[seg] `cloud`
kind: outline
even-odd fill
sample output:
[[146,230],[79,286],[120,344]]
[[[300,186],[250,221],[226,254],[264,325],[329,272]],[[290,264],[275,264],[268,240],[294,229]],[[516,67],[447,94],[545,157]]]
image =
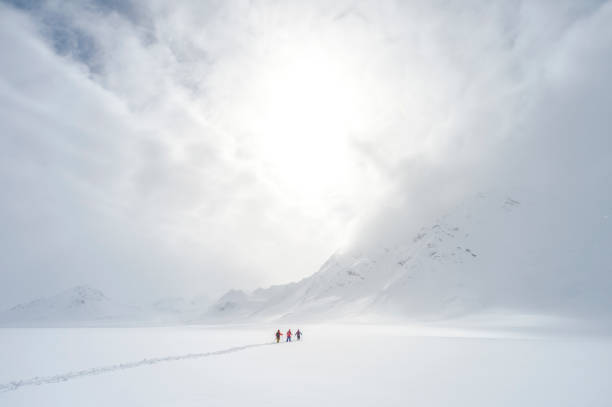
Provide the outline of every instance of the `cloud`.
[[[251,154],[231,135],[210,121],[214,114],[196,85],[206,77],[209,61],[191,53],[192,44],[174,43],[162,20],[155,41],[133,21],[107,9],[46,4],[27,14],[2,5],[2,48],[14,50],[2,63],[3,166],[2,175],[4,188],[2,241],[12,254],[3,258],[2,266],[6,305],[80,282],[93,284],[121,297],[142,297],[199,291],[216,292],[234,286],[294,279],[314,269],[328,254],[334,240],[325,235],[329,228],[312,221],[311,217],[279,199],[279,193],[240,159]],[[63,43],[67,48],[58,49],[51,27],[59,20],[48,15],[60,14],[70,35],[91,37],[94,51],[83,58],[79,40]],[[185,10],[179,9],[169,20],[186,18]]]
[[[555,11],[530,2],[511,7],[494,3],[476,13],[465,13],[456,21],[457,14],[428,10],[439,18],[437,25],[430,27],[432,37],[441,27],[459,34],[446,41],[433,41],[440,49],[436,65],[443,67],[439,75],[444,80],[455,77],[445,89],[445,95],[426,122],[431,127],[423,129],[422,140],[426,146],[413,155],[405,153],[392,160],[387,151],[380,151],[380,139],[357,145],[366,159],[394,180],[381,210],[367,220],[360,235],[373,237],[371,241],[390,240],[408,236],[429,220],[444,213],[466,198],[493,187],[512,189],[522,185],[534,189],[563,185],[563,177],[569,175],[577,179],[588,177],[586,161],[593,160],[605,168],[610,149],[607,134],[609,122],[602,110],[608,105],[609,83],[604,74],[611,61],[604,50],[610,47],[610,33],[603,23],[610,14],[609,4],[592,3],[577,11],[575,4],[565,4]],[[381,140],[397,150],[402,132]],[[438,83],[438,76],[425,75],[418,77]],[[423,21],[436,21],[429,14]]]
[[373,245],[382,240],[402,239],[404,234],[473,193],[492,184],[529,185],[551,184],[560,170],[577,180],[607,173],[608,124],[604,110],[609,104],[608,57],[610,4],[598,2],[561,2],[555,5],[497,2],[333,2],[283,3],[257,2],[81,2],[13,2],[0,6],[0,46],[8,57],[0,62],[2,180],[3,190],[0,239],[11,255],[2,258],[2,284],[7,304],[76,283],[89,283],[123,297],[136,290],[143,297],[172,293],[217,292],[233,286],[249,287],[290,281],[311,273],[341,244]]

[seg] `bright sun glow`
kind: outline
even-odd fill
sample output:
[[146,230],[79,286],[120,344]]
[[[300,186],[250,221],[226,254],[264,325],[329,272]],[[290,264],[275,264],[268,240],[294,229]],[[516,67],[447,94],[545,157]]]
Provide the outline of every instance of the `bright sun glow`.
[[315,200],[336,193],[349,181],[350,166],[348,142],[347,138],[352,124],[359,113],[356,108],[354,91],[355,87],[351,82],[350,72],[340,59],[318,48],[309,52],[303,50],[269,62],[265,67],[253,93],[253,106],[258,110],[253,128],[261,141],[258,147],[262,171],[285,191]]

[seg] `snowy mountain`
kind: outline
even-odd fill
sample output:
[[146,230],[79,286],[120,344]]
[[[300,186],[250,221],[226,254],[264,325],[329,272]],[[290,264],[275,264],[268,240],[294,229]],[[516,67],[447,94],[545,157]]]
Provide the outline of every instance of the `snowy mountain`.
[[610,319],[612,312],[612,252],[608,247],[612,239],[612,228],[604,204],[584,210],[576,199],[561,200],[523,192],[510,194],[491,193],[478,195],[418,229],[409,231],[409,237],[393,243],[379,242],[333,254],[316,273],[300,281],[247,292],[232,289],[209,307],[207,299],[164,298],[149,306],[139,308],[112,301],[96,289],[80,286],[54,296],[18,305],[0,314],[0,325],[38,325],[128,323],[162,324],[201,321],[212,323],[223,322],[293,320],[312,321],[325,319],[382,320],[414,319],[425,320],[452,318],[491,310],[567,317],[588,320]]
[[210,305],[206,296],[200,296],[189,299],[178,297],[171,297],[159,299],[153,303],[141,306],[129,305],[113,300],[104,295],[102,291],[88,286],[81,285],[52,296],[20,304],[0,313],[0,326],[53,326],[126,324],[145,325],[170,324],[177,324],[189,322],[201,316]]
[[[605,248],[606,242],[612,241],[610,228],[602,220],[596,228],[598,213],[575,213],[571,221],[567,219],[568,208],[556,202],[538,201],[526,194],[525,199],[492,193],[479,195],[422,228],[405,241],[372,249],[354,250],[334,254],[315,274],[296,283],[255,290],[251,293],[233,290],[221,297],[205,317],[213,321],[258,319],[267,320],[299,320],[347,318],[401,318],[434,319],[454,317],[489,309],[596,317],[607,314],[610,309],[610,271],[612,256]],[[585,248],[583,236],[588,232],[593,242]]]
[[89,323],[99,323],[137,319],[142,317],[142,312],[139,308],[119,303],[108,298],[99,290],[86,286],[78,286],[47,298],[43,298],[17,305],[4,312],[0,313],[0,325],[30,325],[34,326],[57,325]]

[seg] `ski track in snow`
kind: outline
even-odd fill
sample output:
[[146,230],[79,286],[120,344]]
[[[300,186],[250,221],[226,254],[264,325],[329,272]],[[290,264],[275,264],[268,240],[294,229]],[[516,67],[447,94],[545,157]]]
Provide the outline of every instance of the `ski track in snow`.
[[63,382],[74,379],[87,376],[91,376],[150,365],[166,362],[200,358],[219,355],[236,352],[257,347],[272,345],[275,342],[266,342],[268,343],[253,344],[229,348],[223,350],[201,353],[192,353],[183,355],[154,358],[148,358],[138,361],[98,367],[77,371],[69,372],[52,376],[38,377],[14,381],[0,385],[0,393],[14,391],[22,387]]

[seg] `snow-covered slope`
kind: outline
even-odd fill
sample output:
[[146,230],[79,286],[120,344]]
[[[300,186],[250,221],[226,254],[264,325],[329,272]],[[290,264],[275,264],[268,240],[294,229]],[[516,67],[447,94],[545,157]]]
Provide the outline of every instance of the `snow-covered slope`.
[[150,325],[187,323],[196,319],[202,315],[211,304],[205,296],[198,296],[191,299],[187,299],[180,297],[171,297],[159,299],[153,303],[139,306],[129,305],[110,299],[99,290],[88,286],[78,286],[52,296],[20,304],[0,313],[0,326],[63,326],[86,325],[90,326],[115,324],[124,325]]
[[[372,249],[334,254],[315,274],[296,283],[255,290],[252,294],[234,290],[221,297],[206,317],[210,320],[282,319],[293,320],[341,318],[364,318],[370,315],[406,318],[446,318],[492,308],[524,312],[597,316],[610,310],[609,290],[612,256],[605,246],[612,238],[608,225],[596,222],[598,214],[576,214],[578,220],[570,221],[565,218],[568,208],[559,209],[559,203],[532,200],[528,194],[523,198],[492,193],[479,195],[422,228],[405,241]],[[594,243],[585,248],[584,233],[589,233]]]
[[17,305],[4,312],[0,313],[0,325],[31,325],[35,326],[76,324],[81,323],[107,322],[138,319],[142,317],[141,309],[135,307],[118,303],[108,298],[99,290],[86,286],[78,286],[53,296]]

